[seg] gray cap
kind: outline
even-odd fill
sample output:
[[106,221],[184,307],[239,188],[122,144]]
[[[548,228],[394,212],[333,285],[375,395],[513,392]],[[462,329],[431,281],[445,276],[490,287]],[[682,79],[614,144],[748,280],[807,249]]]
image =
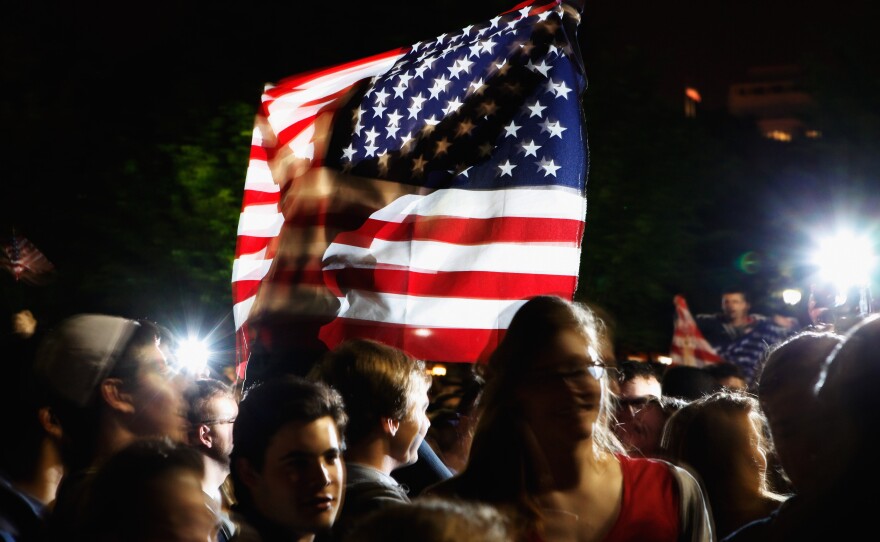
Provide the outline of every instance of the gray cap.
[[94,395],[101,381],[109,374],[124,351],[131,337],[140,325],[137,321],[115,316],[96,314],[80,314],[65,319],[45,337],[38,350],[35,362],[37,375],[43,379],[51,392],[81,407],[86,405]]

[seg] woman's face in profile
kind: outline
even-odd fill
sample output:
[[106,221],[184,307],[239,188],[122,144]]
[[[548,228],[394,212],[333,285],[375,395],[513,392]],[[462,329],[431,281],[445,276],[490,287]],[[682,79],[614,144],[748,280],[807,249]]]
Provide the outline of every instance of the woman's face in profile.
[[605,370],[595,359],[587,339],[575,331],[562,330],[539,356],[532,368],[526,372],[517,392],[525,420],[541,444],[553,443],[558,445],[571,444],[591,437],[593,425],[597,419],[605,392],[603,380]]

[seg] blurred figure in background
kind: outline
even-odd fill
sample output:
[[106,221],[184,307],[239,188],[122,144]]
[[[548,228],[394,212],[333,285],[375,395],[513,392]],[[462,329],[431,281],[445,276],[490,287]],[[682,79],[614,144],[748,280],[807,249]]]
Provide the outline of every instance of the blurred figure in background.
[[657,369],[649,362],[642,362],[630,360],[625,360],[618,363],[619,375],[619,385],[618,396],[622,398],[632,398],[643,397],[651,395],[657,397],[662,396],[661,380],[661,376]]
[[10,384],[0,396],[0,433],[4,442],[0,448],[0,540],[7,542],[23,542],[42,539],[49,512],[49,505],[55,498],[57,489],[64,472],[61,456],[61,430],[48,405],[48,401],[41,387],[36,385],[34,370],[34,361],[32,355],[18,358],[12,358],[4,374]]
[[824,468],[817,461],[819,448],[828,435],[819,423],[822,418],[819,402],[815,394],[815,385],[826,358],[843,341],[843,336],[829,332],[804,331],[779,344],[769,352],[758,381],[758,399],[767,418],[778,461],[784,470],[785,480],[796,493],[767,517],[751,522],[730,535],[726,540],[737,541],[769,541],[786,539],[775,533],[786,531],[785,523],[802,500],[814,498],[818,490],[816,472]]
[[100,468],[96,474],[84,507],[83,536],[73,540],[87,540],[93,542],[214,542],[219,527],[202,488],[203,464],[198,452],[186,445],[166,438],[135,441],[110,457]]
[[209,379],[200,379],[190,383],[184,394],[188,406],[189,444],[199,451],[204,465],[203,491],[211,500],[221,527],[218,534],[218,541],[223,542],[230,540],[235,530],[235,526],[228,514],[231,503],[222,490],[230,472],[230,457],[233,447],[233,425],[238,414],[238,405],[231,388],[219,380]]
[[507,518],[491,505],[432,497],[421,497],[408,504],[395,503],[377,510],[368,515],[350,533],[344,542],[384,542],[391,540],[398,542],[509,542],[513,539]]
[[636,456],[659,458],[665,458],[665,453],[661,445],[665,425],[670,416],[685,405],[687,401],[673,397],[658,397],[651,395],[637,397],[620,397],[616,400],[616,404],[614,432],[629,453]]
[[766,421],[755,398],[740,391],[721,391],[689,403],[673,414],[667,422],[663,438],[663,447],[669,459],[681,467],[689,469],[702,483],[709,501],[718,535],[722,537],[751,521],[765,516],[778,507],[785,497],[773,492],[767,482],[767,448],[769,444],[764,438]]
[[748,385],[751,385],[768,348],[796,331],[797,321],[786,317],[768,318],[763,315],[751,312],[751,304],[745,288],[732,287],[723,291],[721,298],[722,312],[710,314],[696,314],[695,320],[700,331],[720,357],[739,366]]
[[463,381],[454,406],[429,411],[429,417],[432,423],[425,438],[441,459],[454,474],[463,469],[467,461],[472,441],[474,429],[476,425],[479,401],[485,384],[484,379],[472,371]]
[[158,344],[159,328],[148,322],[97,314],[80,314],[68,318],[47,334],[40,346],[35,364],[37,375],[47,394],[48,403],[62,432],[61,452],[66,472],[59,487],[50,523],[51,536],[59,541],[77,537],[82,516],[81,508],[95,472],[107,458],[139,438],[168,437],[183,443],[186,437],[185,407],[182,396],[182,383],[177,380]]
[[718,363],[710,363],[701,367],[712,376],[721,387],[730,390],[735,390],[748,391],[749,387],[742,370],[738,365],[730,362],[723,361]]

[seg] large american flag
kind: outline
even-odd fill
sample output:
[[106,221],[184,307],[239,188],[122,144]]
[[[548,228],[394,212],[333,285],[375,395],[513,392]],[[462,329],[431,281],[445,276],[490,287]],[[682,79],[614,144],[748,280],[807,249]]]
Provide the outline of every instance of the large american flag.
[[586,210],[587,143],[580,97],[587,84],[574,34],[581,12],[558,1],[526,2],[490,20],[403,49],[284,80],[266,88],[256,120],[245,187],[232,280],[240,379],[252,353],[315,346],[330,348],[350,337],[369,337],[401,348],[420,359],[451,362],[474,362],[484,359],[496,346],[516,310],[529,298],[543,293],[572,298],[576,287]]

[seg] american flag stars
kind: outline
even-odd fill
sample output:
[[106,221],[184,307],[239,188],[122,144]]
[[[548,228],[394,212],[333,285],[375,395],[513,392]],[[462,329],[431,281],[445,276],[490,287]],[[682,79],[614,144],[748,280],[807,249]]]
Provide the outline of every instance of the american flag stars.
[[[553,36],[535,39],[540,32],[560,28],[554,20],[562,16],[559,6],[531,16],[531,6],[492,19],[488,24],[475,25],[416,44],[385,74],[372,79],[361,104],[354,106],[352,139],[338,148],[338,160],[344,169],[387,178],[393,170],[419,179],[434,172],[477,179],[533,175],[533,165],[541,177],[556,176],[563,165],[546,157],[554,154],[553,140],[561,141],[567,128],[553,115],[554,103],[576,99],[563,74],[554,74],[555,62],[563,57],[555,46]],[[538,151],[547,153],[540,161]],[[394,167],[401,160],[403,169]]]

